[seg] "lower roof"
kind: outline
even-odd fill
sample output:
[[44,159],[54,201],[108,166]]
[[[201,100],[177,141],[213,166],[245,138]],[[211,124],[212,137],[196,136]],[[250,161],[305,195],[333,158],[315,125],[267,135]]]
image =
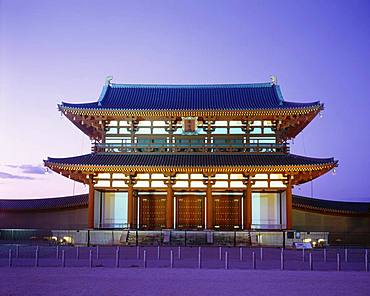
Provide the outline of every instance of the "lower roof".
[[[14,199],[0,200],[0,210],[9,211],[23,211],[52,210],[83,207],[87,207],[88,203],[88,194],[81,194],[83,195],[68,196],[55,198],[33,199]],[[329,213],[351,214],[362,215],[370,215],[370,202],[349,202],[325,200],[293,195],[293,207],[296,209]]]
[[336,166],[337,162],[332,158],[315,158],[307,157],[291,154],[269,154],[265,153],[248,155],[244,154],[153,154],[93,154],[84,155],[66,158],[49,158],[44,162],[49,167],[54,165],[59,166],[110,167],[128,167],[132,168],[153,167],[196,167],[204,168],[211,167],[226,167],[230,168],[237,167],[241,168],[246,167],[286,167],[309,166]]
[[51,198],[33,199],[0,199],[0,210],[11,210],[15,211],[26,210],[39,210],[56,209],[71,208],[82,207],[86,207],[88,203],[88,194],[83,194],[79,195]]
[[338,201],[318,199],[300,196],[295,195],[293,198],[293,204],[296,209],[306,210],[313,211],[328,212],[346,214],[363,214],[370,215],[370,202],[354,202]]

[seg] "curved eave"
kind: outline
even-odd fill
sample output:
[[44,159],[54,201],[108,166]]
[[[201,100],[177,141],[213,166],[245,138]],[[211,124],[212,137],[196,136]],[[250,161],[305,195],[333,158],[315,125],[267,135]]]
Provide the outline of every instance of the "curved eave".
[[49,211],[68,210],[82,208],[86,206],[88,198],[86,194],[81,194],[79,195],[70,196],[47,198],[35,199],[19,200],[14,199],[4,200],[0,200],[0,208],[2,211],[13,212],[19,212],[38,211],[36,212],[45,211]]
[[370,213],[356,212],[357,211],[347,210],[342,210],[330,208],[325,208],[317,206],[309,205],[304,205],[297,203],[293,203],[293,209],[298,210],[328,215],[352,216],[370,216]]
[[287,139],[295,138],[316,116],[323,110],[323,104],[321,104],[320,108],[317,109],[307,114],[298,114],[300,115],[304,115],[305,118],[302,120],[298,120],[299,122],[298,124],[294,124],[294,126],[289,128],[287,133],[286,136]]
[[[246,174],[251,173],[251,174],[262,173],[275,173],[279,172],[284,173],[290,173],[292,174],[306,172],[307,176],[299,178],[294,184],[297,185],[311,180],[329,171],[337,166],[337,161],[329,163],[310,165],[286,165],[278,166],[280,165],[268,166],[216,166],[212,167],[206,166],[135,166],[109,165],[90,165],[70,164],[66,164],[45,160],[44,162],[47,167],[59,173],[64,172],[80,172],[85,175],[101,172],[114,173],[120,172],[125,173],[138,173],[142,172],[161,173],[171,173],[175,172],[180,173],[201,173],[205,174],[222,173],[242,173]],[[314,174],[310,174],[310,172],[317,172]]]
[[318,112],[324,108],[322,104],[318,103],[315,105],[310,105],[306,107],[288,108],[257,109],[235,110],[163,110],[127,110],[119,109],[97,108],[80,108],[65,106],[63,104],[58,106],[60,111],[66,113],[70,113],[74,115],[103,116],[116,116],[120,117],[143,116],[167,117],[172,116],[226,116],[224,115],[233,116],[270,116],[293,115],[304,115],[313,112]]

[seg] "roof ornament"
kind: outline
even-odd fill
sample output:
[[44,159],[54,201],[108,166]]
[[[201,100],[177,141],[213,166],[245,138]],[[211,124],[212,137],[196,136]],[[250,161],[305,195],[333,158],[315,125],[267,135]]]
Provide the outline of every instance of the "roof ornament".
[[105,80],[105,84],[104,85],[101,93],[98,100],[98,106],[101,106],[102,104],[102,102],[104,98],[108,88],[108,86],[112,85],[111,84],[112,79],[113,81],[113,76],[107,76]]
[[278,84],[277,76],[273,75],[270,76],[271,82],[269,83],[273,86],[275,86],[275,88],[274,88],[276,92],[279,99],[279,106],[282,106],[284,101],[280,88]]
[[271,81],[271,85],[277,85],[277,76],[273,75],[270,76]]
[[107,76],[105,80],[105,85],[111,85],[111,81],[113,80],[113,76]]

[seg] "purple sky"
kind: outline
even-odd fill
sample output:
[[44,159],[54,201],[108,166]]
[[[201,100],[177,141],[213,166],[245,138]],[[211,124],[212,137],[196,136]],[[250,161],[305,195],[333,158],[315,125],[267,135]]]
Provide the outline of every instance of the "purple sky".
[[97,100],[106,76],[113,75],[115,83],[240,83],[267,82],[271,74],[276,75],[286,100],[305,102],[320,100],[326,104],[322,119],[316,118],[295,140],[290,151],[297,154],[319,157],[334,157],[340,161],[336,176],[328,174],[308,184],[295,187],[295,193],[320,198],[342,200],[370,201],[369,169],[370,165],[370,133],[368,129],[370,98],[370,1],[176,1],[62,1],[0,0],[0,119],[2,140],[0,147],[0,198],[21,198],[63,196],[86,191],[84,186],[52,173],[45,174],[40,167],[47,156],[60,157],[90,153],[89,139],[57,111],[56,105],[63,100],[70,102],[85,102]]

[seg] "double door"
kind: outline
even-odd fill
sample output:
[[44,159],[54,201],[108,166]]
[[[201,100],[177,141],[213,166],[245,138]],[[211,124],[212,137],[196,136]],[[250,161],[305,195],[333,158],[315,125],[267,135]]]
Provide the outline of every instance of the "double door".
[[196,194],[190,194],[186,195],[176,195],[176,228],[181,229],[204,229],[204,222],[205,218],[204,213],[204,196]]
[[213,195],[213,201],[214,225],[216,229],[225,230],[236,230],[241,229],[242,223],[242,200],[241,195]]
[[148,194],[140,196],[140,229],[161,229],[166,227],[166,195],[158,194]]

